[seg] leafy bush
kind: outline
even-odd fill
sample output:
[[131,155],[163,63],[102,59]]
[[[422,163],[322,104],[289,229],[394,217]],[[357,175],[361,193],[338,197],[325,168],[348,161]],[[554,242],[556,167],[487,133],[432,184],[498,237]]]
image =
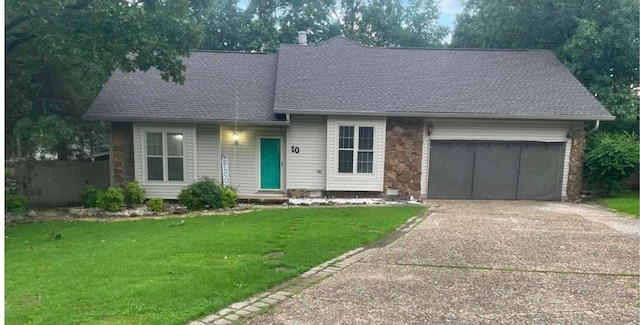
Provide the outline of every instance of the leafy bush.
[[145,196],[145,190],[139,186],[138,182],[134,180],[128,183],[124,190],[124,203],[128,206],[130,206],[143,203]]
[[182,189],[178,197],[179,202],[184,205],[190,210],[217,209],[223,207],[221,197],[222,187],[213,180],[206,177],[205,179],[194,183]]
[[229,186],[225,187],[221,187],[221,196],[222,206],[226,208],[231,208],[236,206],[238,197],[237,193],[235,189]]
[[5,212],[8,212],[16,214],[22,214],[26,213],[29,207],[28,200],[24,195],[7,193],[5,196]]
[[97,202],[99,197],[102,192],[100,189],[87,185],[86,187],[85,185],[85,190],[81,197],[82,206],[86,208],[97,207]]
[[639,145],[635,135],[626,133],[615,133],[601,132],[589,139],[587,150],[585,157],[585,174],[589,183],[595,186],[597,190],[602,190],[605,195],[609,195],[615,189],[621,185],[622,180],[629,177],[633,172],[638,170],[639,156]]
[[164,207],[164,202],[162,198],[159,198],[155,197],[157,198],[152,198],[147,201],[146,204],[147,208],[151,211],[155,211],[160,212],[158,211],[163,211]]
[[97,201],[97,206],[107,211],[112,212],[120,211],[124,205],[124,195],[122,190],[118,188],[112,187],[106,191],[100,194]]

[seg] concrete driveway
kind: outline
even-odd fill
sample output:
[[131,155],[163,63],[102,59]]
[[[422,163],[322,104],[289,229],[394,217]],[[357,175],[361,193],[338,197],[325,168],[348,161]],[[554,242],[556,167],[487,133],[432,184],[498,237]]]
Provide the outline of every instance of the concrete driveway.
[[278,305],[271,312],[246,321],[250,324],[483,324],[523,323],[640,324],[640,296],[638,286],[640,262],[640,223],[598,207],[566,203],[483,201],[432,201],[437,207],[431,215],[400,239]]

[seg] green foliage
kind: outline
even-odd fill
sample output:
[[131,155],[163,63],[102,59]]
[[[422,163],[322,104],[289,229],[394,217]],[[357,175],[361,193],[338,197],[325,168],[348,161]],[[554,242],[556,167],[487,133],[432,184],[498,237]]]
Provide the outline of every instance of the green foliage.
[[13,193],[5,193],[5,212],[8,212],[16,214],[23,214],[27,212],[29,206],[27,198],[23,195]]
[[98,147],[106,143],[105,124],[83,121],[82,116],[111,73],[117,69],[127,72],[157,68],[164,79],[184,83],[182,57],[198,46],[203,31],[193,16],[192,7],[204,2],[197,0],[149,1],[121,2],[117,1],[74,1],[48,0],[36,1],[12,0],[5,3],[5,59],[6,125],[5,129],[6,153],[22,157],[32,155],[35,149],[40,148],[56,152],[62,160],[72,155],[72,148]]
[[127,206],[131,206],[143,203],[145,196],[145,189],[141,188],[138,182],[134,180],[128,183],[124,189],[123,193],[124,195],[124,202]]
[[206,31],[201,47],[203,49],[252,51],[277,51],[280,43],[293,44],[297,43],[298,31],[308,31],[307,38],[309,44],[315,44],[342,35],[366,45],[406,47],[440,46],[449,29],[438,24],[440,12],[437,2],[433,0],[411,0],[407,2],[396,0],[339,1],[317,0],[308,1],[288,0],[266,1],[254,0],[249,2],[245,9],[238,5],[239,1],[235,0],[214,1],[213,6],[205,6],[198,9],[195,15]]
[[604,123],[603,130],[634,132],[638,130],[638,96],[634,94],[633,88],[638,86],[639,29],[638,0],[585,1],[581,0],[531,0],[513,1],[506,5],[504,0],[470,0],[466,2],[464,11],[457,16],[455,29],[452,39],[452,47],[463,48],[520,48],[545,49],[553,51],[558,57],[587,88],[616,118],[615,122]]
[[154,211],[159,212],[164,210],[164,202],[162,198],[157,197],[149,199],[146,203],[146,207],[151,211]]
[[116,212],[121,210],[124,206],[124,196],[123,191],[119,188],[111,187],[106,191],[101,193],[97,201],[97,206],[107,211],[112,212]]
[[222,207],[227,208],[231,208],[236,206],[238,198],[237,191],[233,188],[229,186],[225,187],[221,187],[221,197]]
[[590,184],[594,185],[608,195],[617,187],[621,186],[622,180],[629,177],[633,172],[638,170],[639,157],[640,151],[636,136],[624,133],[616,133],[600,132],[589,139],[588,146],[585,156],[585,173]]
[[213,180],[208,178],[194,183],[182,189],[178,197],[179,202],[184,205],[190,210],[218,209],[223,207],[221,197],[222,187]]
[[81,202],[83,206],[83,207],[88,208],[97,207],[98,205],[97,206],[98,199],[102,193],[100,189],[87,185],[81,197]]

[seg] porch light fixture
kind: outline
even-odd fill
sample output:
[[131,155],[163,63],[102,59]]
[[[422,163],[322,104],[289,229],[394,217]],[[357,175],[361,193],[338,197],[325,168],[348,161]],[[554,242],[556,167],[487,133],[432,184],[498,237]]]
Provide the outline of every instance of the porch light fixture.
[[432,134],[433,130],[434,127],[432,123],[429,123],[427,126],[427,135],[430,136]]
[[236,144],[238,144],[239,136],[238,132],[234,132],[232,136],[233,140],[234,140],[234,144],[238,145]]

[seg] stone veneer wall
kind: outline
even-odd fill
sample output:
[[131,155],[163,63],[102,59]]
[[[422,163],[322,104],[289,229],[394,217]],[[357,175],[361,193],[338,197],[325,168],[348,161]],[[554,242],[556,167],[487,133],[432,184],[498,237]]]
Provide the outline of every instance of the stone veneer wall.
[[[411,195],[416,199],[420,199],[421,187],[422,161],[422,156],[424,123],[423,119],[413,118],[387,118],[385,158],[384,185],[385,189],[394,189],[398,191],[397,198],[408,199]],[[391,194],[387,191],[387,195]]]
[[584,152],[586,145],[586,132],[581,129],[571,131],[572,146],[570,153],[569,167],[567,189],[567,197],[569,201],[575,201],[580,199],[583,182],[583,172]]
[[113,186],[123,186],[127,183],[135,179],[133,137],[133,130],[132,123],[117,123],[113,122],[111,126],[112,165],[113,169]]

